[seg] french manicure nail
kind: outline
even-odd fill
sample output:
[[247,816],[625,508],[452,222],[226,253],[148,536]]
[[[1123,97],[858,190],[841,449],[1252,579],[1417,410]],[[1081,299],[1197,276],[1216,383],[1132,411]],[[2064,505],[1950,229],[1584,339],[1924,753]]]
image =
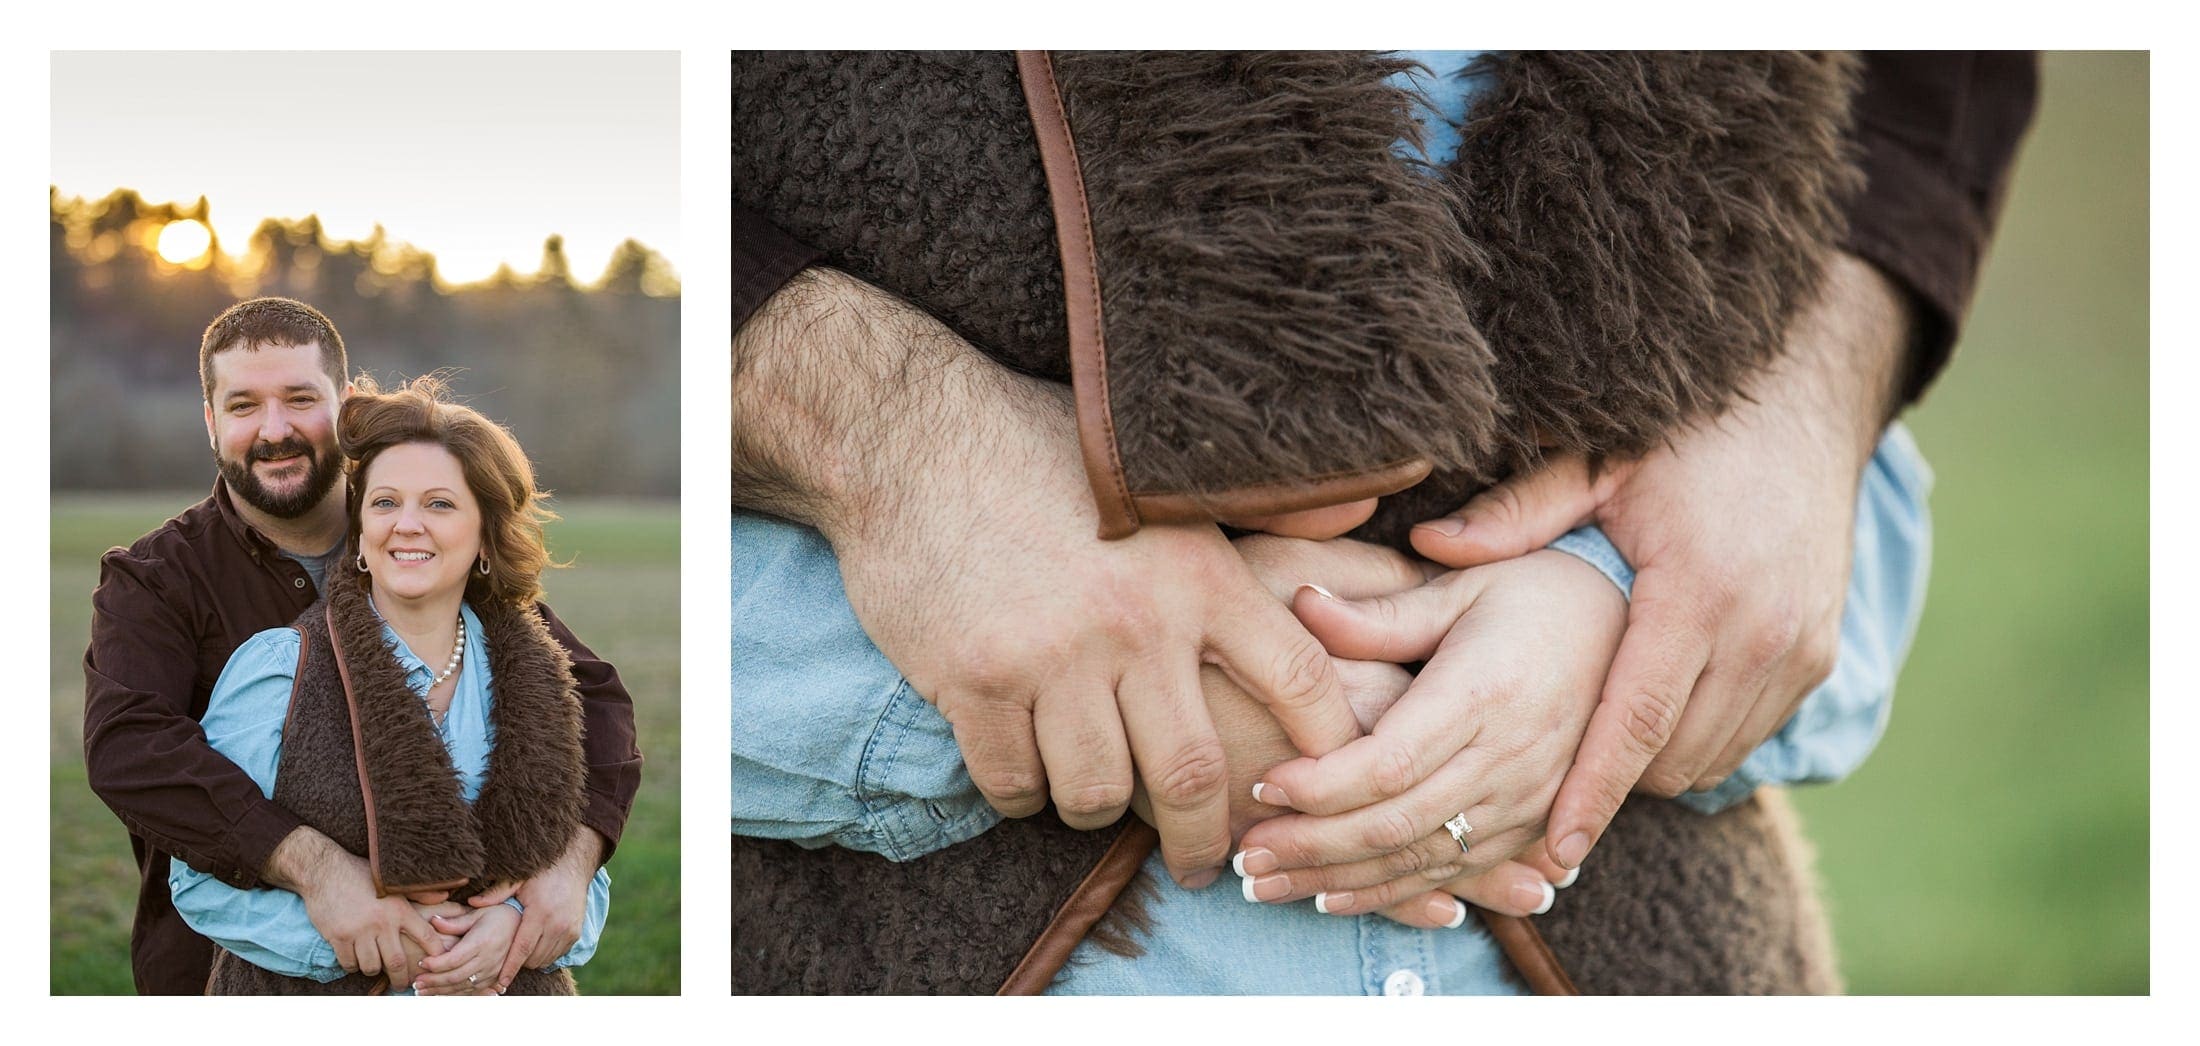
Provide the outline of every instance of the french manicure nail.
[[1567,871],[1566,875],[1560,880],[1555,883],[1556,887],[1561,889],[1572,886],[1578,879],[1581,867],[1577,866]]
[[1468,912],[1464,903],[1449,897],[1432,898],[1428,906],[1430,918],[1443,920],[1443,924],[1446,928],[1455,929],[1464,924]]
[[1255,881],[1252,877],[1241,878],[1241,892],[1244,900],[1249,903],[1260,903],[1255,891]]
[[1274,901],[1282,899],[1290,893],[1289,877],[1281,875],[1255,876],[1241,881],[1246,899],[1252,901]]
[[1433,530],[1446,537],[1456,538],[1464,532],[1465,526],[1465,520],[1455,516],[1446,516],[1416,524],[1415,529],[1425,528]]
[[1331,914],[1333,909],[1342,909],[1351,905],[1353,898],[1353,894],[1347,890],[1337,892],[1318,892],[1315,898],[1317,910],[1323,914]]
[[1536,878],[1536,881],[1518,883],[1513,888],[1515,903],[1537,915],[1548,913],[1555,901],[1555,888],[1548,882]]
[[1260,876],[1275,871],[1280,863],[1273,853],[1266,848],[1257,847],[1241,851],[1233,857],[1233,868],[1240,877]]
[[1326,600],[1336,601],[1337,597],[1324,587],[1313,583],[1302,583],[1299,587],[1305,590],[1310,590]]
[[1590,848],[1590,840],[1586,833],[1576,832],[1564,838],[1558,846],[1556,855],[1560,864],[1569,868],[1578,868]]
[[1280,787],[1270,784],[1256,782],[1253,786],[1253,796],[1256,801],[1275,806],[1284,807],[1289,806],[1289,799]]

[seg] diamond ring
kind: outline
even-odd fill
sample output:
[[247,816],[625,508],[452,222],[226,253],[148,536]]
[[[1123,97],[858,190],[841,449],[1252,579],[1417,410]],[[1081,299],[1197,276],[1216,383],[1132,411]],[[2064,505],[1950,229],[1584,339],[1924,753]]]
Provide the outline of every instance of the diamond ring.
[[1444,822],[1444,826],[1460,847],[1462,854],[1466,854],[1469,849],[1469,842],[1467,836],[1473,829],[1466,821],[1464,811]]

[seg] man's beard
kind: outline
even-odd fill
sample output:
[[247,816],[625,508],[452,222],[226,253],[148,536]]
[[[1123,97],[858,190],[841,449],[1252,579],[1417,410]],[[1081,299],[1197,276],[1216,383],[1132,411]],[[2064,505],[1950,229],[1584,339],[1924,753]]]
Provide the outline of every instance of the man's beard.
[[[327,495],[340,473],[335,454],[321,455],[305,441],[293,437],[279,443],[256,443],[248,450],[244,462],[234,462],[223,457],[218,451],[215,455],[219,471],[235,495],[262,512],[279,519],[295,519],[310,511]],[[253,463],[301,454],[309,465],[305,480],[289,493],[278,493],[269,490],[252,470]]]

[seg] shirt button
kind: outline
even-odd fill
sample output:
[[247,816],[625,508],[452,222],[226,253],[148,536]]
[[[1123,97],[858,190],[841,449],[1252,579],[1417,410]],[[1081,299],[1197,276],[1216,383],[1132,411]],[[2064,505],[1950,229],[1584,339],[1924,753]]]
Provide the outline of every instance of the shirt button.
[[307,580],[302,577],[296,577],[293,581],[294,588],[302,589],[307,585]]
[[1410,996],[1422,996],[1424,992],[1424,982],[1416,973],[1408,969],[1400,969],[1390,974],[1385,980],[1383,990],[1385,996],[1401,997]]

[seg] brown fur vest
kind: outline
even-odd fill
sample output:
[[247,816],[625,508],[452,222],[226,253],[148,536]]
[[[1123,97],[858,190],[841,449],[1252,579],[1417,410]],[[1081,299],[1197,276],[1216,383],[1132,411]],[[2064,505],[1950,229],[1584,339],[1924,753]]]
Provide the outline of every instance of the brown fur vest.
[[[1363,536],[1385,541],[1550,449],[1621,455],[1643,452],[1676,426],[1726,405],[1741,377],[1775,355],[1788,317],[1811,292],[1840,228],[1840,196],[1857,184],[1846,135],[1856,64],[1844,55],[1532,53],[1491,57],[1455,163],[1431,178],[1396,157],[1394,142],[1419,139],[1411,97],[1385,80],[1408,63],[1368,54],[1055,53],[1048,81],[1007,53],[911,54],[738,54],[733,61],[732,198],[825,252],[828,263],[902,295],[1011,368],[1077,386],[1080,430],[1102,515],[1125,499],[1131,522],[1254,515],[1399,491],[1432,468],[1436,478],[1385,509]],[[1036,133],[1035,113],[1057,99],[1066,136]],[[1073,152],[1065,165],[1042,164],[1042,147],[1059,136]],[[1376,480],[1343,493],[1342,477]]]
[[[826,253],[828,263],[902,295],[1008,367],[1075,386],[1080,437],[1106,537],[1152,522],[1259,515],[1385,494],[1379,514],[1353,536],[1403,548],[1410,524],[1455,508],[1484,486],[1552,451],[1631,456],[1731,402],[1742,379],[1775,357],[1789,318],[1810,297],[1840,231],[1839,202],[1858,185],[1847,137],[1856,63],[1841,55],[1528,53],[1491,56],[1455,162],[1432,178],[1396,158],[1393,142],[1419,139],[1411,98],[1385,81],[1405,63],[1369,54],[976,54],[736,54],[733,72],[733,198]],[[1046,813],[903,867],[866,855],[734,838],[734,990],[742,992],[1035,990],[1120,895],[1152,837],[1143,828],[1071,833]],[[1656,801],[1632,801],[1540,935],[1491,919],[1517,965],[1535,964],[1546,943],[1583,991],[1822,991],[1835,987],[1817,908],[1800,875],[1800,845],[1765,799],[1708,819]]]
[[[455,769],[424,704],[407,684],[364,593],[347,577],[335,579],[325,600],[314,604],[293,625],[301,634],[301,657],[286,718],[274,800],[349,851],[366,859],[380,896],[444,889],[463,899],[497,880],[525,878],[548,867],[562,853],[580,823],[584,766],[580,745],[580,707],[571,685],[569,658],[530,609],[477,606],[494,684],[491,726],[494,742],[482,791],[471,806],[462,799]],[[273,974],[224,951],[217,954],[210,994],[379,994],[386,982],[354,973],[327,984]],[[523,970],[510,987],[511,994],[574,994],[572,976],[560,970]]]

